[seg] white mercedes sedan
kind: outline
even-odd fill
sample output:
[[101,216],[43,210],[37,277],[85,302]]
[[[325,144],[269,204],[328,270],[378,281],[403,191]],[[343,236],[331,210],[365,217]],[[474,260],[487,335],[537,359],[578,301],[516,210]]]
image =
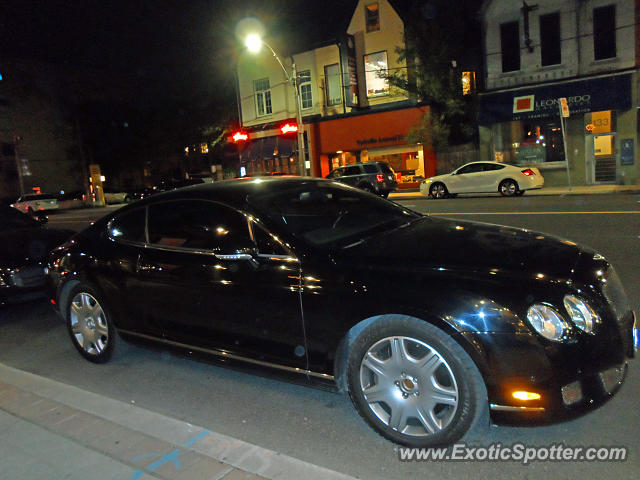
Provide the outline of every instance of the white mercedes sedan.
[[495,162],[473,162],[462,166],[450,173],[429,178],[421,183],[420,190],[423,195],[438,199],[465,193],[499,193],[505,196],[518,196],[524,194],[525,190],[540,189],[544,184],[544,179],[540,172],[537,168],[522,167]]

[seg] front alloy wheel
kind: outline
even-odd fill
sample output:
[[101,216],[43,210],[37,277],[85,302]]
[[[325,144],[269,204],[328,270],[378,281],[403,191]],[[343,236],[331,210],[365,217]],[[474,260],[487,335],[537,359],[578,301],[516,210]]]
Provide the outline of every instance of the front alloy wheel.
[[93,289],[79,286],[74,289],[70,295],[71,299],[68,308],[67,316],[69,333],[75,347],[87,359],[96,363],[103,363],[109,360],[113,351],[115,339],[115,331],[110,322],[107,311],[99,301]]
[[441,199],[446,197],[448,193],[446,186],[442,183],[436,183],[431,186],[430,190],[430,194],[433,198],[437,199]]
[[459,393],[455,377],[448,363],[439,353],[426,343],[415,338],[400,336],[395,336],[379,340],[368,350],[362,360],[360,370],[360,388],[370,409],[382,423],[400,434],[417,437],[430,435],[441,431],[451,423],[458,406]]
[[363,419],[381,435],[394,442],[413,447],[429,447],[451,444],[461,438],[486,412],[486,390],[480,373],[471,358],[451,336],[433,325],[419,319],[402,315],[385,315],[364,329],[353,341],[349,348],[346,366],[346,385],[353,404]]

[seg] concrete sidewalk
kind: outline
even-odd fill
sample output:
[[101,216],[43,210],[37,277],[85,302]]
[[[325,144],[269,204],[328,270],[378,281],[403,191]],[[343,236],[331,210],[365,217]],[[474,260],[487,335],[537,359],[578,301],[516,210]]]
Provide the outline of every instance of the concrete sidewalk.
[[[526,191],[525,196],[574,195],[606,194],[629,193],[640,193],[640,185],[593,185],[589,186],[575,186],[571,188],[567,187],[547,187],[537,190],[530,190]],[[417,190],[405,191],[397,190],[390,194],[389,198],[399,199],[404,198],[427,198]],[[471,194],[475,196],[480,194]]]
[[0,475],[0,479],[84,479],[125,480],[148,479],[181,480],[258,480],[264,479],[349,480],[353,478],[264,448],[122,402],[0,364]]

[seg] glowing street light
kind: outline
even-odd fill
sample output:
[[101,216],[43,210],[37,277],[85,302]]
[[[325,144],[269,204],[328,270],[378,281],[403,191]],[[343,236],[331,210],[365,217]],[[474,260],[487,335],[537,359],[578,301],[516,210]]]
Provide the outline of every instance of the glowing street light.
[[281,60],[272,47],[268,43],[264,42],[260,36],[256,34],[249,34],[245,39],[245,45],[248,51],[255,53],[259,52],[263,44],[267,47],[273,55],[284,72],[286,79],[294,89],[296,101],[297,140],[298,146],[298,157],[299,171],[302,177],[306,174],[306,170],[304,148],[304,130],[301,111],[301,99],[298,87],[297,71],[295,62],[292,63],[292,70],[290,75]]

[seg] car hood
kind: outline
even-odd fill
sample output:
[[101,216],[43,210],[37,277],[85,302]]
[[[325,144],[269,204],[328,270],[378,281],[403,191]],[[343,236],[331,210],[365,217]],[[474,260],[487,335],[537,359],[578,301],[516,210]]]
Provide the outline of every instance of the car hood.
[[465,271],[505,273],[569,278],[582,250],[586,250],[572,242],[541,233],[515,228],[476,222],[452,220],[432,217],[423,217],[406,226],[374,236],[344,249],[335,256],[337,261],[384,268],[394,268],[412,270],[417,267]]
[[17,267],[44,260],[47,256],[50,250],[63,243],[74,233],[70,231],[55,229],[36,228],[29,228],[11,229],[0,232],[0,267],[9,268]]

